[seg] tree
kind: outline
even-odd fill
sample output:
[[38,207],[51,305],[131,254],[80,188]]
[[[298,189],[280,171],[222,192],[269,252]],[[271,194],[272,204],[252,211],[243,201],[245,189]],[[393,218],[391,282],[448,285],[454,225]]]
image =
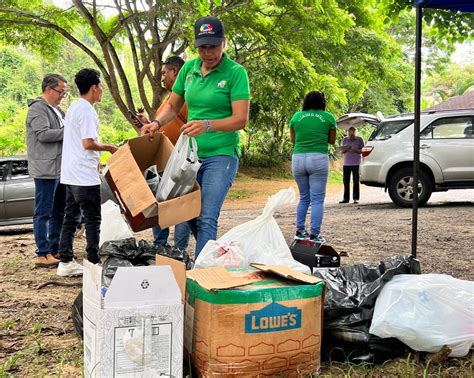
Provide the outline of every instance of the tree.
[[[89,1],[72,0],[73,6],[66,9],[56,7],[47,2],[36,0],[26,2],[21,0],[5,0],[0,7],[0,38],[11,43],[18,43],[46,54],[58,54],[60,45],[60,36],[79,48],[90,57],[101,72],[104,80],[117,106],[125,117],[130,121],[129,109],[134,109],[138,99],[134,98],[131,88],[131,79],[136,80],[139,100],[149,114],[153,114],[161,102],[166,90],[161,85],[161,66],[167,54],[182,54],[188,45],[190,25],[195,14],[193,10],[197,6],[198,14],[210,11],[219,14],[244,4],[243,0],[230,1],[225,5],[217,1],[210,3],[198,0],[185,2],[172,0],[158,1],[114,0],[113,5],[108,1]],[[134,69],[133,75],[127,75],[125,67],[119,53],[123,49],[127,49],[131,56],[131,63]],[[114,13],[111,17],[104,17],[105,11],[112,9]],[[85,27],[89,33],[88,38],[80,38]]]

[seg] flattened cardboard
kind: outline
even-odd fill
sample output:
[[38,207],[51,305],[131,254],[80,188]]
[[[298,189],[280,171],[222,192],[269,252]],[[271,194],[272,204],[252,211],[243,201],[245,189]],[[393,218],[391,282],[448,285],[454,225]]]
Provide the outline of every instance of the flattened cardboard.
[[[250,278],[242,278],[233,276],[223,267],[211,267],[213,268],[197,269],[191,270],[187,272],[187,277],[199,283],[199,285],[207,290],[211,291],[234,288],[240,286],[244,286],[256,282],[261,279],[257,276]],[[303,283],[312,284],[322,281],[318,278],[298,272],[288,267],[277,265],[270,265],[253,263],[251,266],[259,270],[264,272],[278,275],[287,279]]]
[[156,258],[156,266],[164,266],[169,265],[172,270],[177,283],[180,288],[181,294],[181,300],[184,304],[185,295],[186,277],[186,268],[185,264],[181,262],[171,258],[165,256],[157,255]]
[[250,265],[262,271],[276,274],[287,279],[309,284],[314,284],[322,281],[321,279],[302,273],[285,266],[275,265],[270,265],[253,263]]
[[162,171],[165,167],[173,148],[171,142],[163,134],[157,133],[151,141],[148,136],[144,136],[131,139],[115,153],[109,159],[105,177],[111,189],[117,197],[127,220],[134,232],[141,231],[159,224],[162,229],[195,218],[200,214],[201,206],[201,194],[199,186],[196,184],[192,192],[176,198],[158,203],[154,195],[149,188],[142,173],[149,167],[156,164],[158,171]]
[[229,272],[223,267],[211,267],[213,268],[197,269],[191,270],[187,272],[187,277],[199,283],[199,285],[207,290],[211,291],[223,289],[227,289],[236,287],[246,285],[250,283],[258,281],[258,279],[254,280],[250,280],[248,279],[235,277],[229,274]]

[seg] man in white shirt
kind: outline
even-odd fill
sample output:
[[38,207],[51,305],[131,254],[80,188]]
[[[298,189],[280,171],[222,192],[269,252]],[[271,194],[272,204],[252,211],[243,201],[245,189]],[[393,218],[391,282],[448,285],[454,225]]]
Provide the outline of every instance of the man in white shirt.
[[74,234],[80,222],[81,211],[84,219],[86,234],[86,245],[87,259],[93,263],[99,263],[98,248],[101,219],[101,203],[99,167],[100,151],[107,151],[113,154],[117,149],[116,145],[109,144],[102,144],[99,140],[99,124],[98,117],[93,105],[101,101],[103,90],[100,80],[100,73],[92,69],[82,69],[75,75],[75,82],[82,97],[72,104],[66,113],[63,143],[63,150],[60,182],[66,185],[66,206],[59,247],[60,262],[56,273],[61,276],[72,276],[82,274],[83,267],[75,261],[73,247]]

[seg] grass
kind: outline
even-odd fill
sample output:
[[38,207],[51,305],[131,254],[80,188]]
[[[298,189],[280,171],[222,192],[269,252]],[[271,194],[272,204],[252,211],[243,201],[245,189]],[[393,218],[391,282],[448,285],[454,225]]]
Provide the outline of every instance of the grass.
[[331,363],[323,363],[320,372],[312,376],[315,377],[431,377],[461,377],[472,378],[473,374],[474,364],[473,360],[474,356],[472,352],[465,357],[461,358],[450,358],[441,364],[437,365],[433,364],[429,358],[425,360],[422,358],[422,354],[411,353],[406,357],[388,361],[382,364],[376,365],[367,363],[359,364],[333,362]]
[[[293,176],[291,172],[291,162],[287,162],[279,166],[275,166],[270,168],[251,167],[241,166],[239,169],[237,177],[240,178],[247,178],[271,180],[293,180]],[[343,176],[342,173],[342,166],[340,161],[331,162],[330,166],[328,179],[328,183],[333,184],[341,184]]]
[[252,196],[252,191],[244,189],[231,189],[226,197],[232,200],[239,200],[249,198]]

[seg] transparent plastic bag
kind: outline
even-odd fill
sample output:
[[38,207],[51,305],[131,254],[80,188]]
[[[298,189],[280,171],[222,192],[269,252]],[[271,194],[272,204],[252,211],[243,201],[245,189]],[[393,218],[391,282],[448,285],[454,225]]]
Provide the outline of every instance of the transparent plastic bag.
[[100,233],[99,248],[105,241],[112,241],[130,238],[133,237],[133,233],[131,232],[127,223],[124,219],[121,213],[119,206],[110,200],[105,203],[101,205],[101,211],[102,219],[100,227]]
[[474,282],[456,279],[448,275],[438,274],[426,274],[422,275],[398,275],[386,284],[377,298],[371,326],[369,332],[382,338],[395,337],[416,351],[437,352],[446,344],[451,350],[450,357],[461,357],[467,355],[474,342]]
[[157,201],[163,201],[177,197],[191,192],[195,184],[197,173],[201,165],[200,161],[197,154],[197,143],[195,138],[191,138],[186,135],[181,134],[170,156],[160,181],[156,195]]
[[157,171],[156,165],[153,165],[148,168],[144,173],[145,181],[146,179],[147,184],[154,195],[157,193],[160,180],[160,176]]
[[238,242],[225,242],[210,240],[206,244],[196,260],[195,264],[195,268],[205,268],[217,266],[222,266],[226,268],[234,268],[247,267],[249,264]]
[[294,188],[287,188],[269,197],[267,203],[260,216],[255,219],[235,227],[218,239],[218,243],[225,243],[238,242],[243,252],[245,257],[249,263],[258,263],[284,265],[306,274],[311,274],[309,267],[298,262],[292,257],[291,252],[283,235],[273,215],[277,209],[283,206],[293,204],[296,198]]

